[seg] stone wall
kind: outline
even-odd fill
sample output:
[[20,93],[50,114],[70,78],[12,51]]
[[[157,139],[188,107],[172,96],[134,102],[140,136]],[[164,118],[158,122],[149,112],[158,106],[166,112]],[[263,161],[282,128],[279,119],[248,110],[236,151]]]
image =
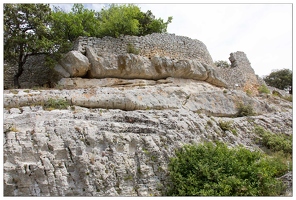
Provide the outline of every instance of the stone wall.
[[258,94],[258,87],[264,82],[262,79],[258,79],[258,77],[255,73],[245,53],[240,51],[236,51],[238,52],[231,53],[229,59],[231,63],[231,67],[229,68],[221,68],[217,69],[218,72],[221,78],[223,78],[227,83],[230,88],[235,89],[239,89],[244,91],[248,91],[255,95]]
[[139,51],[139,55],[151,58],[156,55],[160,57],[167,57],[178,60],[185,59],[198,59],[202,63],[214,66],[213,61],[209,53],[205,44],[198,40],[182,36],[177,36],[174,34],[164,34],[154,33],[149,35],[139,37],[135,36],[122,36],[118,38],[106,37],[102,38],[86,37],[79,37],[75,43],[73,50],[77,50],[84,54],[85,52],[85,46],[89,46],[94,48],[98,53],[111,53],[116,55],[121,54],[127,53],[127,46],[130,44]]
[[[23,72],[21,76],[19,77],[19,81],[21,88],[31,88],[36,86],[37,87],[53,87],[55,83],[56,82],[62,78],[52,69],[46,66],[45,63],[46,62],[45,55],[39,54],[41,55],[36,55],[28,56],[27,60],[23,67]],[[10,89],[15,87],[14,84],[14,76],[17,72],[18,68],[17,64],[14,64],[4,63],[4,89]]]
[[[205,45],[201,41],[182,36],[177,36],[174,34],[161,34],[155,33],[153,34],[139,37],[135,36],[122,36],[118,38],[106,37],[102,38],[84,37],[79,37],[73,46],[73,50],[80,51],[82,54],[86,54],[86,46],[93,48],[98,56],[109,55],[117,56],[128,53],[127,47],[130,43],[135,49],[139,50],[139,55],[151,60],[156,56],[159,57],[165,57],[174,61],[185,59],[196,60],[207,65],[212,66],[214,71],[223,79],[227,82],[228,87],[234,89],[238,89],[246,91],[250,91],[254,94],[258,93],[257,89],[262,84],[262,80],[259,80],[254,71],[245,53],[240,51],[230,54],[231,68],[216,68],[212,59]],[[51,81],[54,75],[50,70],[44,66],[44,56],[33,56],[28,58],[23,74],[20,78],[20,83],[23,88],[38,86],[51,85]],[[15,67],[6,65],[4,67],[4,88],[6,89],[13,88],[13,77],[16,72]]]
[[3,84],[4,82],[4,89],[9,89],[14,87],[14,76],[17,72],[17,66],[16,64],[4,63],[4,69],[3,74],[4,72],[3,76],[4,80]]

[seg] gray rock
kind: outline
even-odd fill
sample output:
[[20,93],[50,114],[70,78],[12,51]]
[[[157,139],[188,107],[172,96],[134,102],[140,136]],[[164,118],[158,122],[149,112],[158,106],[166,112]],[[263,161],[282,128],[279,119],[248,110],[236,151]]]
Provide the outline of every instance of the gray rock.
[[59,63],[71,76],[72,77],[80,77],[85,76],[87,72],[90,68],[90,64],[87,57],[86,57],[78,51],[69,51],[59,62]]
[[[16,130],[8,130],[4,133],[3,148],[3,162],[4,196],[157,196],[162,195],[169,183],[167,170],[169,158],[174,155],[174,150],[185,144],[196,144],[206,141],[218,140],[232,146],[242,145],[251,150],[259,149],[253,140],[255,136],[254,127],[257,123],[257,117],[228,118],[210,117],[201,113],[197,114],[186,109],[162,110],[144,110],[126,111],[115,109],[84,109],[75,105],[74,109],[45,111],[37,109],[32,109],[22,113],[10,112],[4,112],[4,125],[14,124]],[[287,123],[286,119],[292,119],[292,112],[285,113],[273,113],[260,116],[268,126],[281,126],[285,124],[285,134],[292,133],[292,120]],[[236,136],[229,132],[225,135],[218,125],[219,120],[231,121],[237,132]],[[267,122],[272,116],[279,120],[272,122]],[[208,125],[211,120],[211,126]]]
[[65,78],[69,78],[71,76],[60,64],[56,64],[54,68],[54,69],[61,77]]
[[113,78],[136,79],[140,79],[155,80],[164,79],[169,77],[178,78],[191,79],[205,81],[217,86],[222,87],[227,87],[225,81],[219,77],[214,68],[210,66],[205,64],[201,64],[198,60],[180,60],[176,61],[173,59],[167,57],[163,57],[153,56],[150,61],[147,57],[131,54],[121,54],[117,56],[114,54],[103,53],[105,54],[96,53],[94,49],[90,47],[86,46],[86,54],[91,64],[91,69],[89,73],[91,78]]

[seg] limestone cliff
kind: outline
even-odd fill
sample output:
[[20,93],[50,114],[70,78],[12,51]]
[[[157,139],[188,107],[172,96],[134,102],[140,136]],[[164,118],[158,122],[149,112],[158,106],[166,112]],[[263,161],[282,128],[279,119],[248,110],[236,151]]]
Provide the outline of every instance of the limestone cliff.
[[[55,74],[51,71],[42,71],[42,57],[30,58],[20,79],[23,89],[4,90],[4,125],[3,162],[4,196],[159,196],[164,194],[169,183],[167,169],[170,157],[174,156],[175,150],[185,144],[196,144],[208,141],[222,141],[231,147],[242,145],[251,150],[260,150],[261,146],[256,142],[259,136],[254,133],[254,126],[259,125],[276,134],[292,134],[292,102],[285,100],[283,90],[280,96],[258,94],[257,88],[260,84],[245,54],[241,52],[231,53],[232,68],[224,70],[219,69],[213,65],[212,59],[204,44],[200,41],[171,34],[153,34],[143,37],[126,36],[119,38],[79,38],[73,48],[55,67]],[[237,117],[240,105],[250,105],[254,110],[255,116]],[[44,105],[51,100],[58,100],[69,105],[66,109],[46,109]],[[53,76],[58,79],[55,88],[41,89],[30,89],[31,86],[50,84]],[[5,70],[5,88],[9,88],[12,83],[9,77],[15,72],[6,65]],[[286,195],[291,196],[292,177],[291,172],[282,177],[289,185]],[[232,131],[221,130],[220,122],[231,122]],[[126,48],[130,44],[141,51],[137,54],[129,52]],[[250,89],[253,95],[246,93]]]
[[[171,78],[157,81],[149,80],[133,80],[115,79],[87,80],[79,78],[63,80],[64,89],[48,90],[4,90],[4,196],[158,196],[163,194],[168,183],[168,177],[167,164],[175,149],[185,144],[219,140],[231,146],[243,145],[251,150],[259,149],[254,131],[254,125],[259,125],[277,134],[292,134],[292,103],[273,96],[264,96],[250,97],[240,90],[226,90],[201,81]],[[50,98],[65,99],[72,105],[65,110],[44,110],[41,104]],[[257,113],[256,116],[234,118],[237,111],[236,105],[239,101],[252,105]],[[232,126],[235,132],[223,131],[219,125],[219,121],[232,121]]]

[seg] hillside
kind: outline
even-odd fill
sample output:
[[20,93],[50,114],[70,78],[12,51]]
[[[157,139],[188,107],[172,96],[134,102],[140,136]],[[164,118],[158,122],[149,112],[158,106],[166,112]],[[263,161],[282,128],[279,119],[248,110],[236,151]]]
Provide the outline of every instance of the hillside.
[[[244,52],[231,53],[232,68],[223,70],[214,66],[211,56],[202,42],[188,38],[165,34],[153,34],[146,37],[127,37],[116,40],[111,38],[97,39],[80,38],[74,48],[55,68],[60,77],[54,88],[31,88],[37,83],[41,86],[49,80],[31,75],[25,70],[32,69],[32,65],[25,69],[22,82],[23,89],[4,89],[4,196],[164,196],[168,183],[168,165],[170,157],[174,156],[175,150],[186,144],[197,144],[208,141],[220,141],[232,147],[241,145],[251,150],[264,151],[262,144],[258,143],[259,136],[255,133],[255,127],[260,127],[275,134],[292,135],[292,102],[287,100],[284,93],[276,95],[270,94],[259,94],[258,89],[262,82],[255,74]],[[292,179],[290,171],[283,179],[289,184],[285,196],[292,196]],[[239,112],[247,107],[253,109],[252,116],[239,116]],[[140,51],[137,55],[127,52],[126,45],[131,44]],[[230,128],[225,130],[220,123],[230,123]]]

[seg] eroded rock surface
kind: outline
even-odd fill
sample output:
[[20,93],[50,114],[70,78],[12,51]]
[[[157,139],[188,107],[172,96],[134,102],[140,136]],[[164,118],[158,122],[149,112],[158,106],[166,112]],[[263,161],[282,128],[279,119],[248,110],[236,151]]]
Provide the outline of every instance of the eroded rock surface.
[[[4,138],[3,142],[4,168],[4,196],[156,196],[163,195],[169,183],[167,167],[170,157],[174,155],[174,150],[185,144],[195,144],[207,141],[221,141],[231,146],[243,145],[251,150],[260,149],[256,143],[257,136],[254,132],[254,126],[259,125],[277,134],[292,134],[292,103],[276,97],[261,96],[249,97],[243,91],[227,90],[216,87],[208,83],[188,79],[140,80],[106,79],[92,80],[78,78],[74,79],[63,79],[64,90],[24,90],[4,91]],[[69,100],[70,105],[67,110],[44,110],[40,104],[50,98]],[[249,117],[228,118],[235,115],[237,111],[235,106],[238,101],[253,105],[258,115]],[[219,125],[219,121],[231,121],[234,132],[222,130]]]
[[226,82],[220,77],[215,68],[209,65],[202,63],[197,59],[192,59],[176,60],[171,58],[155,56],[150,59],[146,57],[138,55],[132,54],[120,54],[118,55],[110,53],[103,53],[97,52],[92,47],[85,47],[86,51],[86,57],[90,60],[91,66],[89,73],[89,78],[113,78],[136,79],[156,80],[163,79],[170,77],[175,78],[191,79],[203,81],[208,82],[216,86],[223,87],[227,87]]

